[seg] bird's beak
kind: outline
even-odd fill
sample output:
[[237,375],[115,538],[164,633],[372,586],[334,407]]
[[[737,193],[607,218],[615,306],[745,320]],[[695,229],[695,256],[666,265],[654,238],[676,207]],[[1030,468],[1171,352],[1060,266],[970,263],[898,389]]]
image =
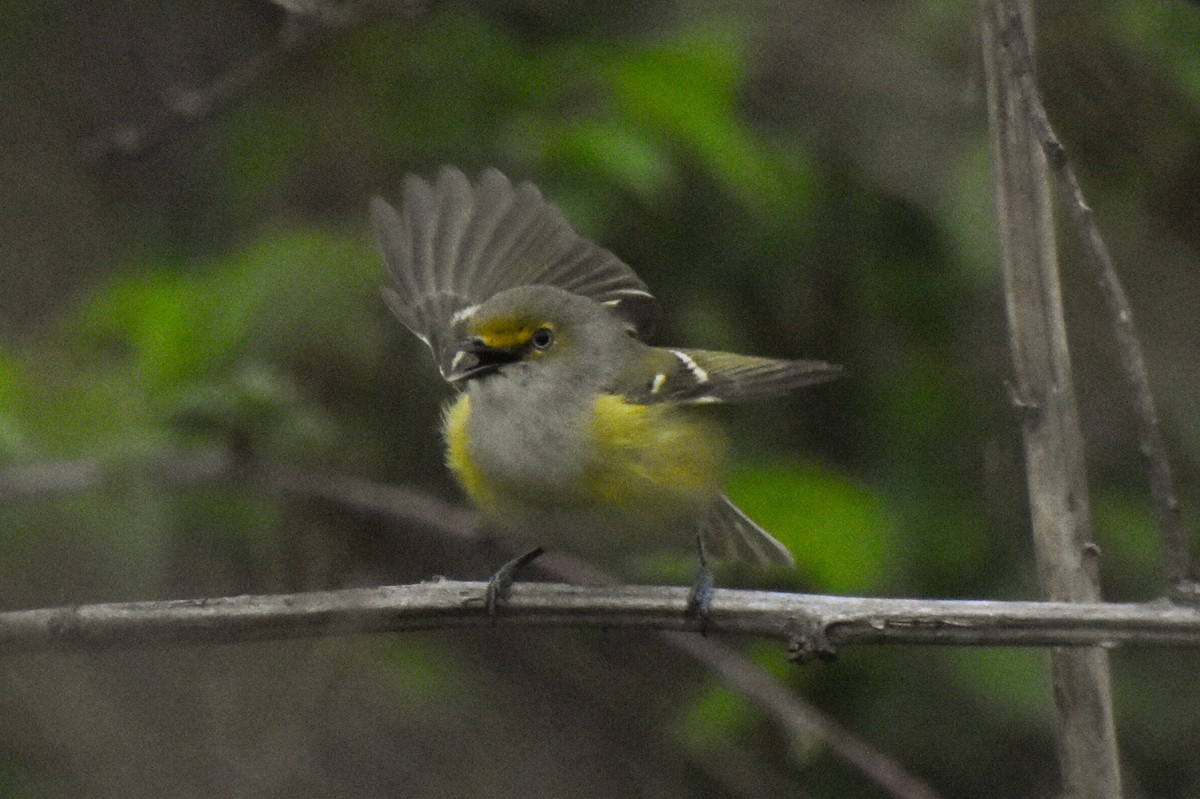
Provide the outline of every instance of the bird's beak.
[[520,353],[514,349],[490,347],[479,338],[473,338],[459,342],[450,365],[450,370],[444,378],[452,384],[493,373],[504,365],[520,360]]

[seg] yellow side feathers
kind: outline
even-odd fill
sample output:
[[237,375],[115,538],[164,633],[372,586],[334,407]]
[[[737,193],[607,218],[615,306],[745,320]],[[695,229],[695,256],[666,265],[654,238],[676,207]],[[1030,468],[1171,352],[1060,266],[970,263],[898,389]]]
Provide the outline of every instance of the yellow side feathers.
[[591,440],[596,455],[587,476],[588,491],[595,501],[633,512],[652,511],[651,517],[702,507],[718,495],[725,443],[719,432],[692,410],[668,405],[645,405],[632,403],[618,395],[599,395],[596,400],[590,426]]
[[505,512],[522,504],[547,508],[590,507],[624,517],[643,516],[656,519],[687,516],[717,499],[725,449],[723,436],[692,408],[667,405],[640,405],[616,395],[598,395],[588,427],[587,453],[582,480],[564,480],[571,492],[549,495],[532,491],[529,486],[507,483],[487,474],[471,455],[467,430],[471,400],[465,392],[444,413],[444,431],[447,444],[447,463],[471,499],[486,512]]
[[495,488],[489,485],[484,475],[470,454],[467,425],[470,414],[470,396],[466,393],[462,393],[455,402],[446,408],[443,420],[444,439],[447,443],[446,458],[447,465],[455,475],[472,501],[484,512],[494,511],[498,506],[498,498]]

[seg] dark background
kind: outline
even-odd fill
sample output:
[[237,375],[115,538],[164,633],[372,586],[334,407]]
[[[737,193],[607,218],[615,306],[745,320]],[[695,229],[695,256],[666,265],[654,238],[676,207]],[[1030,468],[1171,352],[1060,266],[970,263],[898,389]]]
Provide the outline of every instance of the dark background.
[[[659,342],[842,362],[846,379],[772,403],[723,412],[737,450],[729,493],[798,555],[795,575],[725,573],[722,584],[888,596],[1035,598],[1018,422],[1007,403],[1007,351],[974,4],[938,2],[416,2],[333,8],[342,25],[294,21],[267,1],[0,3],[0,463],[12,467],[94,456],[127,464],[87,491],[8,500],[0,508],[0,608],[214,595],[485,575],[499,560],[419,529],[234,483],[181,489],[138,463],[167,449],[220,446],[309,469],[409,484],[458,501],[441,463],[437,410],[448,394],[423,347],[389,316],[377,292],[384,276],[365,222],[369,196],[398,197],[401,176],[455,163],[473,175],[488,164],[538,184],[580,229],[633,265],[666,308]],[[16,656],[0,659],[0,795],[16,797],[323,796],[882,796],[814,740],[789,740],[716,680],[639,633],[534,630],[428,634],[95,654]],[[1190,530],[1200,503],[1200,358],[1200,9],[1179,1],[1039,3],[1039,75],[1051,116],[1077,167],[1132,299]],[[801,695],[953,797],[1054,797],[1058,791],[1051,704],[1041,651],[880,647],[846,650],[835,663],[792,668],[776,645],[736,641]],[[1163,594],[1159,552],[1102,300],[1064,231],[1063,276],[1107,598],[1141,600]],[[1200,706],[1195,652],[1137,649],[1113,654],[1116,717],[1131,798],[1200,795]],[[691,563],[682,552],[642,566],[641,577],[687,582]]]

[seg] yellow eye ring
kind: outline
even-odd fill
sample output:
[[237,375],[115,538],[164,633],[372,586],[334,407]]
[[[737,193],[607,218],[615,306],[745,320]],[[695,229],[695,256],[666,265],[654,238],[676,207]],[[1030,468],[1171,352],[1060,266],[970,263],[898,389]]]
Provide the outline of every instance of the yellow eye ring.
[[554,333],[549,327],[541,327],[534,331],[530,339],[534,348],[540,351],[544,351],[550,348],[553,344],[555,339]]

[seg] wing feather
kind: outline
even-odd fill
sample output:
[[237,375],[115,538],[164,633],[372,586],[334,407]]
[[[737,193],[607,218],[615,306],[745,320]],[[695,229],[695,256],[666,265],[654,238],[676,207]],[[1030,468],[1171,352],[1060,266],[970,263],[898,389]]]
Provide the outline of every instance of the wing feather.
[[399,212],[379,197],[371,202],[371,216],[380,249],[394,286],[383,293],[394,314],[413,332],[429,344],[444,374],[454,347],[449,335],[453,315],[503,290],[524,285],[552,285],[603,303],[624,319],[640,338],[649,335],[658,312],[653,296],[632,269],[608,251],[581,237],[552,203],[548,202],[530,182],[515,185],[496,169],[486,169],[474,187],[459,169],[443,166],[433,184],[411,174],[403,180],[401,208]]
[[840,366],[819,361],[776,359],[705,350],[652,348],[650,357],[638,363],[635,369],[621,380],[623,385],[615,390],[636,402],[647,404],[661,402],[684,403],[718,403],[749,402],[779,396],[796,389],[836,379],[843,372]]

